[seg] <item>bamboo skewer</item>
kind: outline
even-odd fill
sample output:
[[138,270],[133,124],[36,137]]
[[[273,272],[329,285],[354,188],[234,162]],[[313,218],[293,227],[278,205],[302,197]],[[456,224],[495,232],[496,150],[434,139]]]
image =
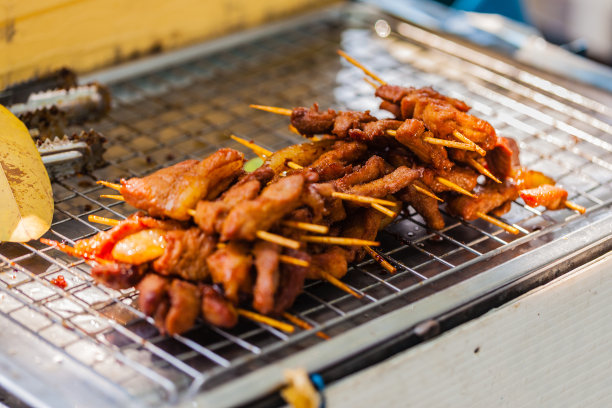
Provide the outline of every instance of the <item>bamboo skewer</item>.
[[388,200],[366,196],[363,196],[345,193],[339,192],[332,192],[332,197],[338,198],[344,200],[352,201],[371,204],[375,203],[386,206],[395,206],[396,204],[395,202]]
[[285,108],[268,106],[264,105],[250,104],[249,107],[260,110],[285,116],[291,116],[293,110]]
[[497,183],[503,183],[499,179],[495,177],[492,173],[481,164],[479,162],[472,158],[468,158],[468,163],[482,174],[491,179]]
[[364,296],[362,294],[358,293],[349,287],[343,282],[331,274],[325,271],[320,271],[322,278],[338,288],[346,292],[359,299],[360,299]]
[[232,134],[230,137],[233,140],[249,148],[254,151],[257,155],[263,159],[267,158],[268,157],[272,154],[272,152],[252,142],[238,137]]
[[359,62],[357,60],[350,56],[345,52],[341,50],[337,50],[337,53],[348,61],[348,62],[362,70],[364,73],[381,84],[382,85],[386,85],[386,82],[379,77],[374,73],[364,66]]
[[377,203],[373,203],[372,202],[371,207],[391,218],[396,218],[398,214],[395,212]]
[[112,218],[103,217],[95,215],[89,215],[88,217],[88,221],[97,223],[105,225],[114,226],[118,225],[120,222],[119,220],[111,219]]
[[376,89],[380,86],[373,81],[369,78],[368,77],[364,77],[363,80],[373,87],[375,89]]
[[444,200],[439,197],[432,192],[415,184],[413,184],[411,185],[415,188],[414,189],[421,193],[437,200],[437,201],[444,202]]
[[325,244],[336,245],[359,246],[378,246],[381,244],[379,242],[354,238],[341,237],[321,236],[301,236],[300,240],[304,242],[316,243]]
[[477,196],[458,185],[452,182],[451,181],[441,177],[436,177],[436,180],[442,184],[448,187],[457,192],[468,196],[473,198],[477,198]]
[[100,195],[101,198],[107,198],[116,200],[121,201],[125,201],[124,197],[121,195],[110,195],[103,194],[105,195]]
[[469,144],[473,146],[474,146],[476,152],[478,152],[481,156],[485,156],[487,152],[474,142],[462,134],[462,133],[455,129],[454,131],[453,129],[453,136],[465,143]]
[[239,315],[251,320],[257,322],[276,328],[283,331],[287,333],[294,333],[295,327],[291,325],[269,317],[247,310],[240,308],[236,308]]
[[[283,317],[285,318],[295,325],[301,328],[306,330],[310,330],[314,328],[312,325],[301,319],[296,316],[293,315],[286,312],[283,312]],[[328,335],[323,332],[320,331],[316,333],[317,336],[325,340],[329,340],[330,338]]]
[[393,274],[396,272],[396,268],[370,247],[368,246],[364,246],[364,248],[369,255],[382,266],[390,273]]
[[499,227],[512,234],[516,235],[520,232],[517,228],[507,224],[499,220],[484,213],[480,212],[476,212],[476,215],[480,218],[486,221]]
[[279,254],[279,260],[284,263],[291,264],[298,266],[304,267],[308,267],[310,266],[309,262],[304,260],[286,255],[281,254],[280,256]]
[[583,214],[586,212],[586,208],[570,201],[565,201],[564,204],[566,207],[578,212],[581,214]]
[[432,137],[424,137],[422,140],[427,143],[437,145],[464,150],[471,151],[476,151],[476,149],[473,145],[465,143],[453,141]]
[[315,224],[303,222],[293,221],[282,221],[282,225],[311,232],[323,234],[327,234],[329,230],[329,227],[322,225]]
[[275,234],[265,231],[260,230],[256,232],[256,236],[260,239],[293,249],[299,249],[301,245],[300,242]]
[[122,186],[120,184],[108,182],[109,181],[99,180],[96,183],[115,190],[118,191],[120,191]]

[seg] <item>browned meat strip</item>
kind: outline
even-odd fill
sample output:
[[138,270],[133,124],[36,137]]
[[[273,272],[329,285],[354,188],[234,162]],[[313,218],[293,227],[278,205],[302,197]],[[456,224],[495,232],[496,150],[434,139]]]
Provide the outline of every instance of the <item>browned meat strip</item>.
[[91,270],[91,274],[95,281],[116,290],[130,288],[136,285],[150,269],[148,264],[137,265],[115,262],[111,262],[107,263],[95,263]]
[[499,136],[497,145],[485,155],[488,168],[495,176],[502,180],[513,175],[513,170],[520,167],[519,152],[518,146],[515,140],[510,138],[500,137]]
[[249,253],[249,249],[246,245],[233,241],[219,249],[207,258],[207,263],[213,282],[223,285],[225,296],[227,299],[236,304],[238,303],[240,291],[247,293],[250,292],[251,282],[250,270],[252,265],[252,257]]
[[[343,226],[341,234],[344,237],[354,238],[368,240],[375,240],[379,230],[383,216],[381,213],[371,208],[364,208],[353,212],[350,217],[343,222]],[[346,251],[346,258],[347,262],[360,261],[365,254],[365,250],[361,247],[353,246]]]
[[471,191],[476,187],[479,174],[470,168],[459,166],[454,166],[452,170],[447,172],[431,170],[426,168],[422,169],[423,173],[421,180],[427,187],[427,188],[436,193],[451,191],[453,190],[437,181],[436,177],[442,177],[452,182],[469,191]]
[[280,246],[269,242],[260,241],[255,244],[253,251],[255,258],[255,265],[257,276],[253,290],[253,308],[263,314],[267,314],[273,311],[275,294],[278,288],[279,280],[279,273],[278,268],[279,264]]
[[346,258],[348,254],[348,252],[338,246],[331,246],[321,253],[320,254],[312,255],[306,278],[309,279],[323,279],[322,271],[327,272],[340,280],[346,273],[348,269],[348,263]]
[[393,167],[387,163],[380,157],[375,155],[370,157],[366,163],[348,174],[332,183],[339,191],[346,191],[352,186],[369,182],[379,178],[393,171]]
[[444,220],[439,210],[438,201],[418,191],[414,187],[415,185],[427,189],[425,185],[419,181],[416,181],[401,192],[400,196],[401,200],[410,204],[423,218],[430,228],[438,230],[444,228],[445,224]]
[[511,182],[507,180],[501,184],[491,182],[484,186],[478,186],[475,192],[478,198],[473,198],[462,195],[450,200],[447,207],[451,214],[461,217],[467,221],[474,220],[478,218],[477,212],[487,213],[492,210],[502,207],[507,201],[511,201],[518,198],[518,188]]
[[167,217],[178,220],[189,220],[190,216],[187,211],[194,208],[200,199],[213,199],[224,190],[237,177],[242,173],[243,155],[238,151],[228,148],[219,150],[202,161],[188,160],[160,170],[148,176],[141,178],[121,179],[122,186],[120,191],[126,202],[135,207],[147,211],[151,216],[160,217]]
[[362,112],[350,111],[344,111],[338,113],[335,120],[332,134],[343,139],[349,137],[349,131],[352,129],[359,129],[367,123],[376,121],[377,119],[369,114],[369,111]]
[[423,137],[432,137],[431,132],[426,131],[424,123],[420,120],[416,119],[408,119],[396,130],[396,139],[402,144],[409,148],[423,163],[432,164],[436,169],[445,170],[450,170],[454,164],[448,158],[446,149],[442,146],[431,144],[423,141]]
[[202,315],[205,321],[215,326],[226,328],[230,328],[236,325],[238,321],[238,314],[232,303],[228,301],[210,285],[201,284],[200,288],[202,296]]
[[423,173],[419,170],[411,169],[402,165],[396,169],[391,173],[371,182],[351,187],[348,191],[349,193],[353,194],[379,198],[385,197],[390,194],[396,193],[410,184]]
[[564,204],[567,199],[568,193],[565,189],[549,184],[545,184],[538,187],[521,191],[520,195],[528,206],[532,207],[543,206],[550,210],[556,210],[564,208]]
[[390,138],[385,131],[390,130],[396,130],[402,125],[402,121],[386,119],[366,123],[364,124],[361,129],[352,129],[349,131],[349,135],[352,139],[368,143],[375,143],[377,147]]
[[161,275],[168,276],[179,276],[184,279],[192,281],[197,281],[206,279],[209,275],[206,262],[206,258],[216,249],[216,239],[198,228],[194,227],[190,229],[169,231],[165,236],[166,242],[166,247],[163,255],[153,262],[153,267],[155,271]]
[[280,179],[274,183],[267,186],[256,199],[240,203],[231,210],[224,221],[221,236],[222,241],[238,239],[255,240],[257,230],[266,231],[287,214],[295,209],[301,204],[299,199],[303,191],[304,183],[304,177],[300,173]]
[[[280,276],[279,289],[276,294],[273,314],[280,314],[292,306],[296,298],[302,291],[307,271],[307,268],[291,264],[282,263],[280,269]],[[287,250],[286,254],[290,256],[310,262],[310,256],[305,252],[294,250]]]
[[170,280],[154,274],[149,274],[138,284],[137,288],[140,292],[139,301],[139,307],[146,315],[153,316],[160,332],[171,334],[180,334],[190,329],[194,324],[200,312],[201,303],[200,298],[200,293],[197,286],[178,279]]
[[367,146],[362,143],[353,141],[349,142],[339,141],[334,144],[333,149],[324,153],[308,167],[319,175],[319,181],[323,182],[335,179],[341,177],[353,168],[347,165],[361,159],[365,154],[367,150]]
[[[418,89],[411,87],[408,88],[399,86],[389,85],[381,85],[375,92],[376,96],[380,97],[385,101],[396,105],[402,101],[405,97],[409,97],[411,99],[418,97],[430,99],[436,101],[440,101],[449,104],[459,110],[465,112],[469,111],[470,107],[462,101],[457,99],[446,96],[430,88],[422,88]],[[411,117],[412,115],[402,118],[405,119]],[[381,108],[385,109],[382,105]]]
[[305,135],[326,134],[331,133],[334,126],[334,122],[336,118],[336,112],[330,108],[325,112],[320,112],[317,104],[315,103],[312,108],[308,109],[309,108],[300,107],[293,109],[291,116],[291,123],[301,134]]

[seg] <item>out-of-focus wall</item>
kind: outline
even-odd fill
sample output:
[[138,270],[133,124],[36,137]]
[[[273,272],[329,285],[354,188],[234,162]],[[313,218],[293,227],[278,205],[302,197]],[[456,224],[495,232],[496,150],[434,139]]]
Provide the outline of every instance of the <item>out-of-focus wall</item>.
[[0,0],[0,90],[10,84],[65,66],[84,72],[148,53],[173,48],[222,35],[301,12],[309,11],[334,1],[329,0],[105,0]]

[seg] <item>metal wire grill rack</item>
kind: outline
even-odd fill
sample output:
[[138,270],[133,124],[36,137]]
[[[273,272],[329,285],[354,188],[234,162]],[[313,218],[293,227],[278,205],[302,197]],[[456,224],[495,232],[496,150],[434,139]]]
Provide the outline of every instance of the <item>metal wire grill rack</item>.
[[[530,208],[518,199],[503,219],[521,230],[517,237],[481,221],[467,223],[445,215],[447,227],[438,232],[428,230],[419,214],[409,211],[380,234],[380,254],[399,269],[392,276],[370,259],[352,267],[344,281],[365,297],[356,299],[323,282],[310,282],[290,312],[315,326],[314,330],[289,335],[269,327],[242,320],[235,329],[225,330],[201,324],[183,336],[161,337],[152,324],[135,306],[136,290],[116,291],[94,284],[86,264],[37,242],[0,244],[0,318],[15,324],[91,372],[114,389],[141,403],[173,402],[219,386],[300,350],[317,347],[323,341],[314,334],[321,329],[334,339],[360,325],[423,298],[436,291],[480,273],[564,235],[576,224],[587,225],[609,211],[612,201],[612,109],[502,61],[416,27],[388,19],[394,26],[394,35],[378,38],[369,24],[380,17],[370,12],[339,16],[333,15],[268,36],[261,36],[238,45],[175,65],[158,68],[111,84],[115,103],[109,117],[94,127],[108,138],[106,156],[109,165],[91,174],[77,176],[53,183],[56,209],[51,229],[44,237],[71,243],[107,228],[87,221],[89,214],[121,219],[135,211],[126,204],[98,197],[112,192],[94,183],[98,179],[114,181],[122,177],[139,176],[187,158],[201,158],[224,146],[243,149],[228,138],[230,132],[253,140],[272,150],[303,141],[287,130],[288,119],[248,109],[249,103],[289,107],[316,103],[325,108],[371,109],[375,115],[385,116],[360,72],[342,61],[334,52],[341,47],[391,83],[415,86],[429,86],[469,102],[476,114],[490,121],[501,135],[515,138],[520,143],[522,164],[552,175],[570,192],[570,199],[589,209],[585,218],[567,210],[553,212]],[[69,285],[63,290],[50,283],[60,273]]]

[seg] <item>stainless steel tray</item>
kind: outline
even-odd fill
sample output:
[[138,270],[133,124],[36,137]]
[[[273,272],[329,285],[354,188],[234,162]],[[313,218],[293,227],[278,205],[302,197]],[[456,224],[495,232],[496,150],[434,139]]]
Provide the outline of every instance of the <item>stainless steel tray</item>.
[[[612,108],[493,56],[366,8],[349,5],[93,74],[91,78],[110,84],[115,102],[109,117],[95,127],[108,137],[107,168],[53,183],[56,208],[53,226],[45,237],[71,242],[94,234],[105,227],[86,221],[89,214],[121,218],[135,211],[126,204],[98,197],[110,191],[95,184],[98,179],[111,180],[142,175],[187,158],[201,158],[223,146],[242,149],[227,137],[233,132],[274,150],[302,141],[287,129],[288,119],[248,109],[249,103],[290,107],[318,102],[321,107],[368,109],[383,117],[370,86],[362,80],[362,74],[336,56],[336,49],[343,48],[391,83],[431,87],[467,101],[478,115],[492,122],[500,134],[519,140],[524,165],[551,174],[570,191],[570,199],[589,209],[584,217],[567,210],[552,212],[529,208],[518,199],[504,219],[523,231],[516,237],[481,221],[467,223],[447,216],[447,228],[436,232],[428,230],[419,215],[410,212],[379,234],[382,255],[399,268],[392,276],[370,259],[352,267],[344,281],[365,295],[360,301],[323,282],[310,282],[291,311],[316,327],[288,335],[271,328],[244,321],[231,331],[201,325],[182,336],[160,337],[149,319],[135,308],[136,291],[113,291],[92,282],[87,265],[37,242],[0,245],[0,384],[34,406],[160,405],[180,402],[215,407],[245,404],[276,390],[282,383],[282,367],[302,366],[313,372],[334,368],[409,332],[421,324],[456,310],[543,270],[561,271],[572,265],[571,258],[587,255],[608,245],[612,229]],[[60,273],[70,285],[63,291],[49,282]],[[323,330],[333,338],[324,342],[314,333]],[[380,27],[392,28],[388,37]],[[372,28],[377,20],[380,35]]]

